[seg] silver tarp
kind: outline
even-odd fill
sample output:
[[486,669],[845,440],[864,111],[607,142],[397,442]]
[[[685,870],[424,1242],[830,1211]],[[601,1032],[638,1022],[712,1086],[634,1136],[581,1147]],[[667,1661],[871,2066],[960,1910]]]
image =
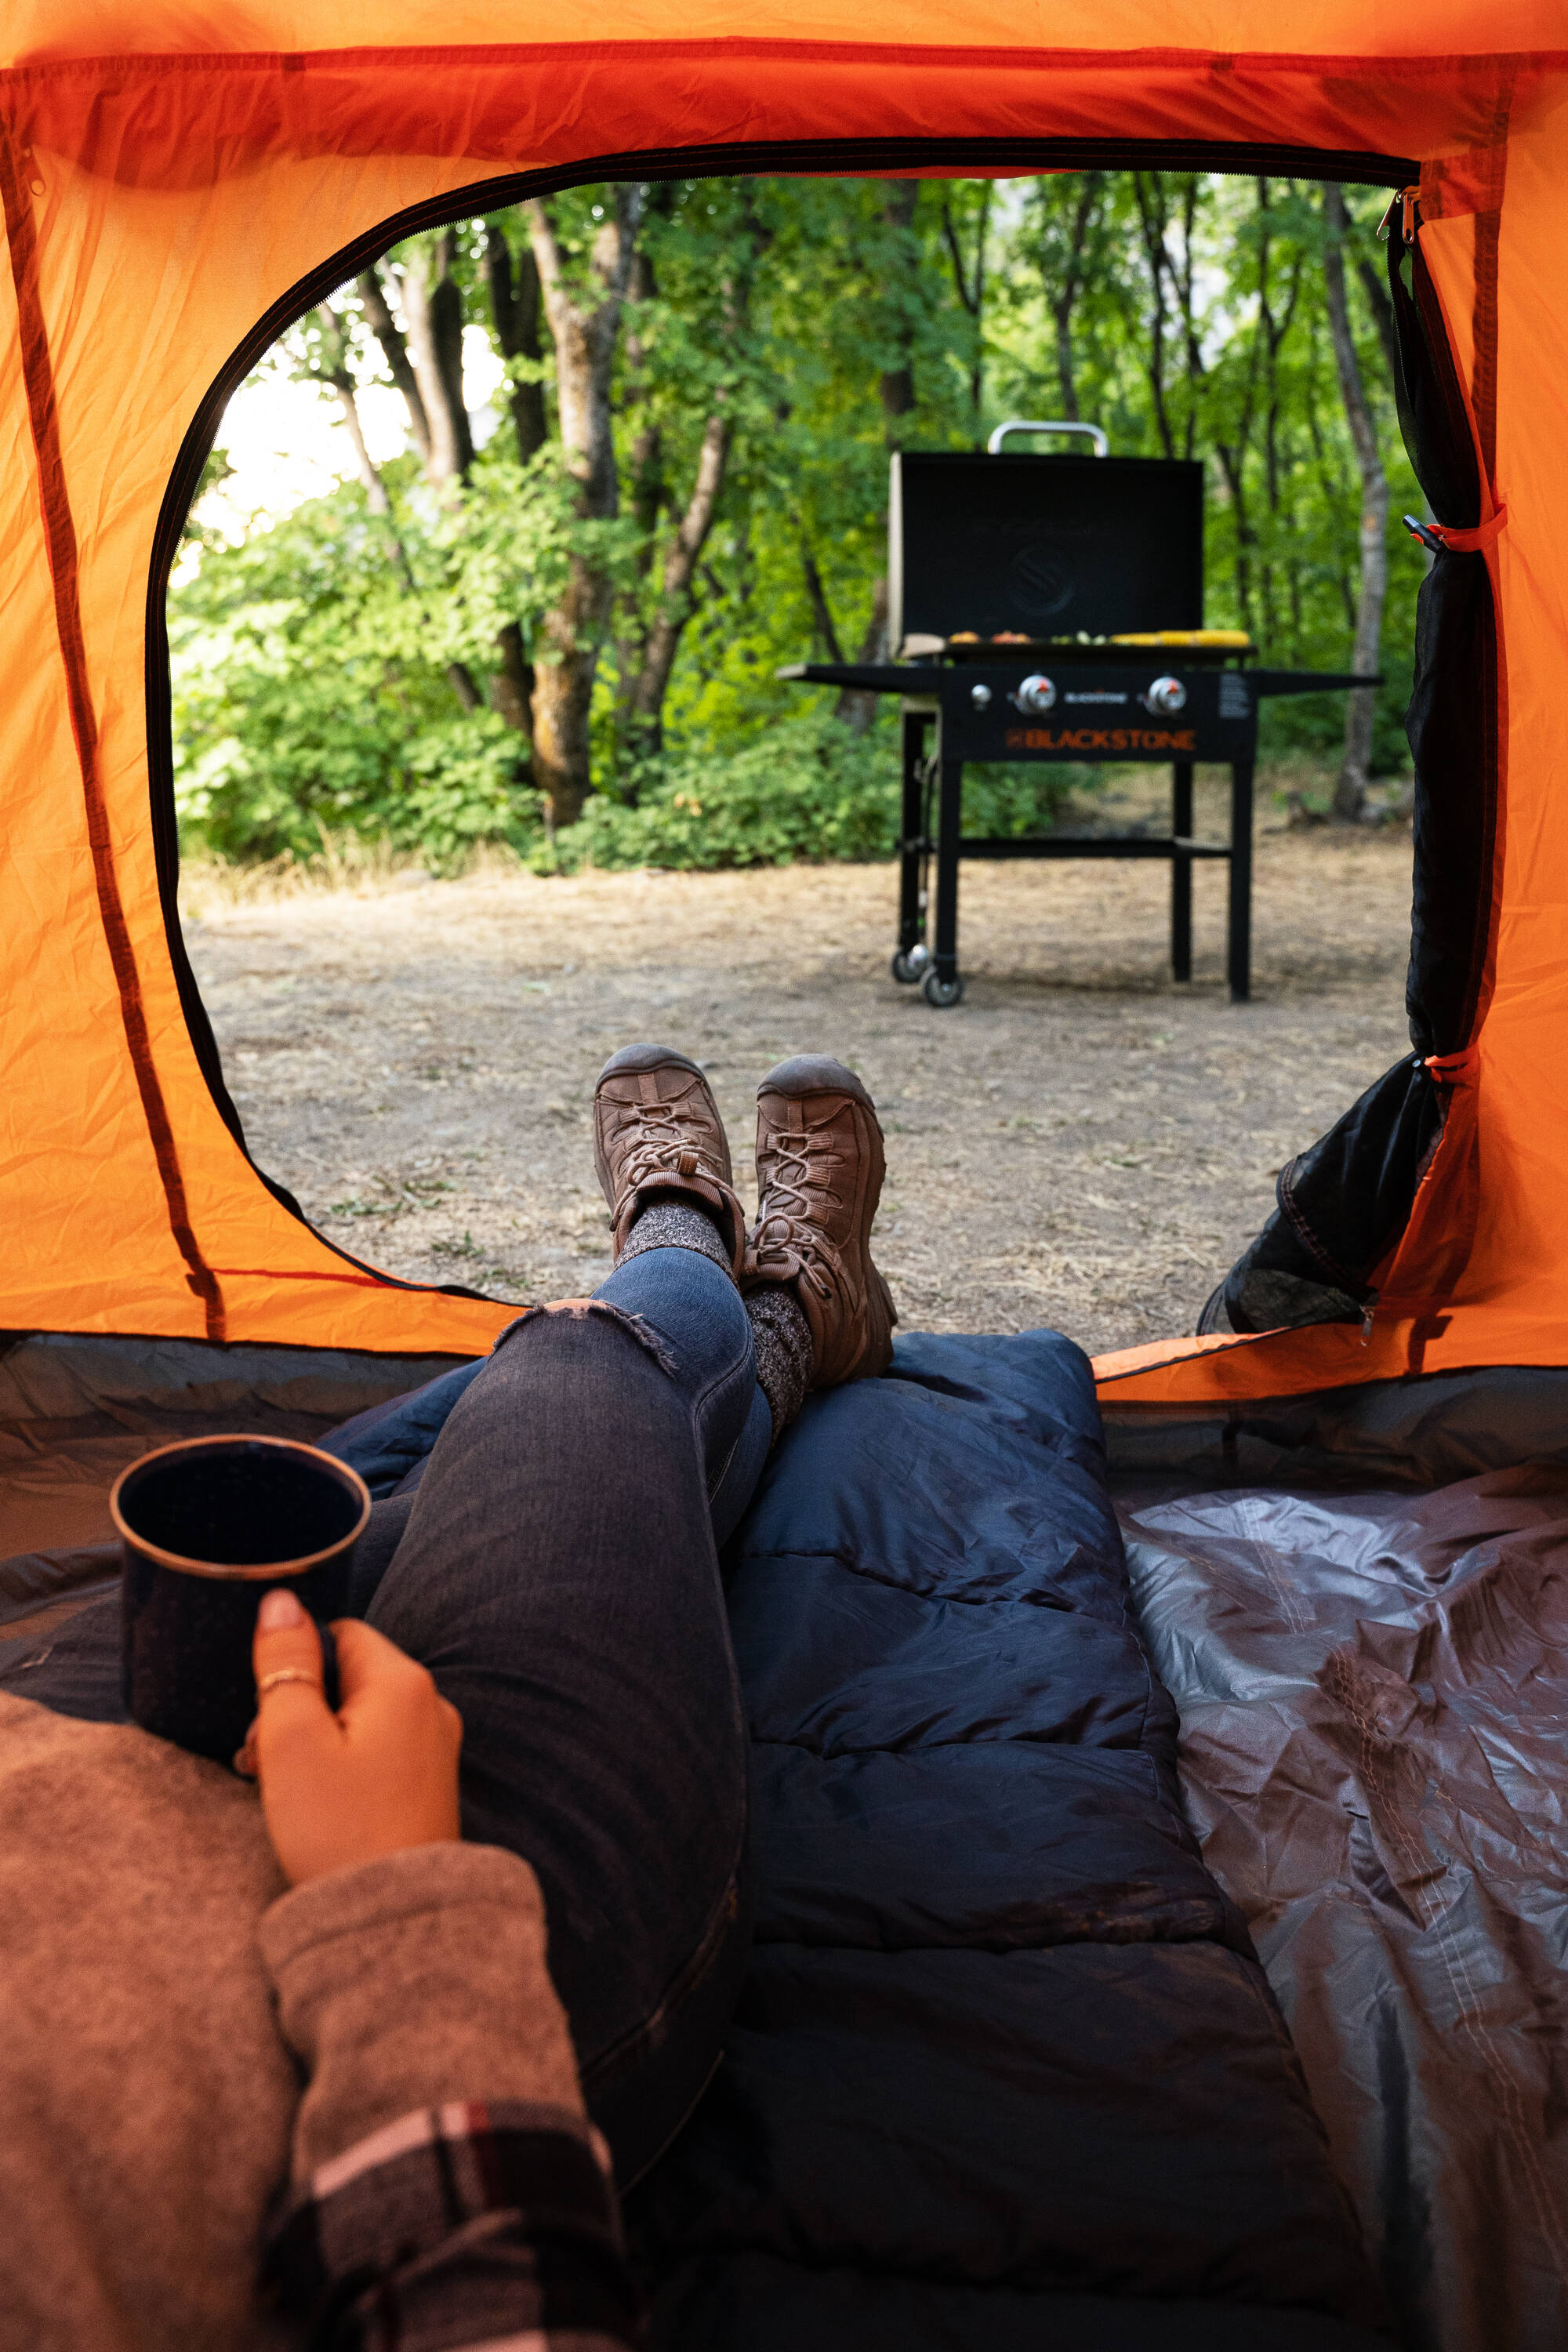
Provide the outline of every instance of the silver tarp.
[[1110,1416],[1114,1480],[1141,1622],[1180,1711],[1184,1796],[1209,1866],[1247,1916],[1409,2346],[1429,2352],[1561,2352],[1568,2338],[1568,1373],[1489,1371],[1238,1412],[1227,1426],[1168,1414]]

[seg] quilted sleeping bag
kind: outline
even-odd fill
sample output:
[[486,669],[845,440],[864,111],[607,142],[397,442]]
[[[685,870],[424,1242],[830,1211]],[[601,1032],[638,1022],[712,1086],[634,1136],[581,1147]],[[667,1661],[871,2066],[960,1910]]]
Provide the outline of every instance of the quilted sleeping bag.
[[692,2122],[630,2204],[630,2224],[654,2296],[657,2342],[689,2352],[1133,2352],[1249,2347],[1342,2352],[1374,2342],[1379,2306],[1283,2025],[1239,1916],[1204,1869],[1179,1807],[1174,1713],[1131,1624],[1121,1538],[1105,1488],[1100,1416],[1086,1358],[1054,1332],[1000,1339],[901,1338],[891,1377],[814,1397],[777,1453],[727,1556],[733,1632],[751,1724],[760,1899],[753,1963],[721,2066]]
[[[628,2203],[628,2226],[651,2298],[656,2344],[696,2352],[1349,2352],[1378,2343],[1379,2303],[1282,2021],[1239,1916],[1205,1870],[1182,1812],[1175,1775],[1176,1716],[1132,1625],[1121,1538],[1106,1490],[1100,1416],[1087,1359],[1057,1333],[900,1339],[891,1376],[808,1399],[725,1554],[733,1633],[750,1720],[759,1902],[753,1963],[721,2066],[690,2124]],[[329,1439],[384,1493],[410,1484],[473,1367]]]

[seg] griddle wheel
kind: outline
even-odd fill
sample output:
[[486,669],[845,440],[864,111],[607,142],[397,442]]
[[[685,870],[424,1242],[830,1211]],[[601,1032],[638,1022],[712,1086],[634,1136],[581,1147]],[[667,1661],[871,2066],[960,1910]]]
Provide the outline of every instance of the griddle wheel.
[[917,943],[906,952],[902,948],[894,951],[890,963],[891,975],[900,984],[914,985],[919,983],[931,963],[931,950],[922,943]]
[[933,968],[926,972],[922,984],[923,992],[928,1003],[936,1009],[949,1009],[957,1005],[963,998],[965,982],[962,977],[956,975],[949,981],[942,981]]

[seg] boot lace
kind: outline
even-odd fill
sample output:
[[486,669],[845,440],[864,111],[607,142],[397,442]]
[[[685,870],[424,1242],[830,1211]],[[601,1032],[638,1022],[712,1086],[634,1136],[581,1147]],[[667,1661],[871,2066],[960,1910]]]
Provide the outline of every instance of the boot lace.
[[622,1197],[646,1184],[674,1173],[689,1178],[700,1174],[718,1181],[722,1173],[712,1152],[707,1115],[677,1103],[639,1106],[633,1117],[639,1134],[622,1168]]
[[762,1216],[752,1239],[752,1257],[760,1272],[795,1263],[803,1277],[825,1299],[833,1296],[837,1255],[822,1228],[823,1211],[842,1206],[842,1200],[830,1181],[839,1155],[830,1136],[784,1131],[774,1135]]

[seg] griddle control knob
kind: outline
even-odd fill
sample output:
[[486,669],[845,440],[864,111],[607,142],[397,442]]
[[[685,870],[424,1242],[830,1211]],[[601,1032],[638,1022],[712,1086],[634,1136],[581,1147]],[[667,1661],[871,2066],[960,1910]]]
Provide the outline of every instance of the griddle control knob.
[[977,682],[971,688],[971,702],[975,710],[983,712],[988,709],[992,700],[992,688],[983,682]]
[[1151,714],[1158,716],[1172,716],[1183,709],[1187,700],[1186,688],[1179,678],[1166,674],[1153,681],[1141,699]]
[[1051,679],[1042,674],[1035,673],[1026,677],[1010,698],[1021,712],[1032,715],[1042,715],[1051,709],[1057,699],[1057,688]]

